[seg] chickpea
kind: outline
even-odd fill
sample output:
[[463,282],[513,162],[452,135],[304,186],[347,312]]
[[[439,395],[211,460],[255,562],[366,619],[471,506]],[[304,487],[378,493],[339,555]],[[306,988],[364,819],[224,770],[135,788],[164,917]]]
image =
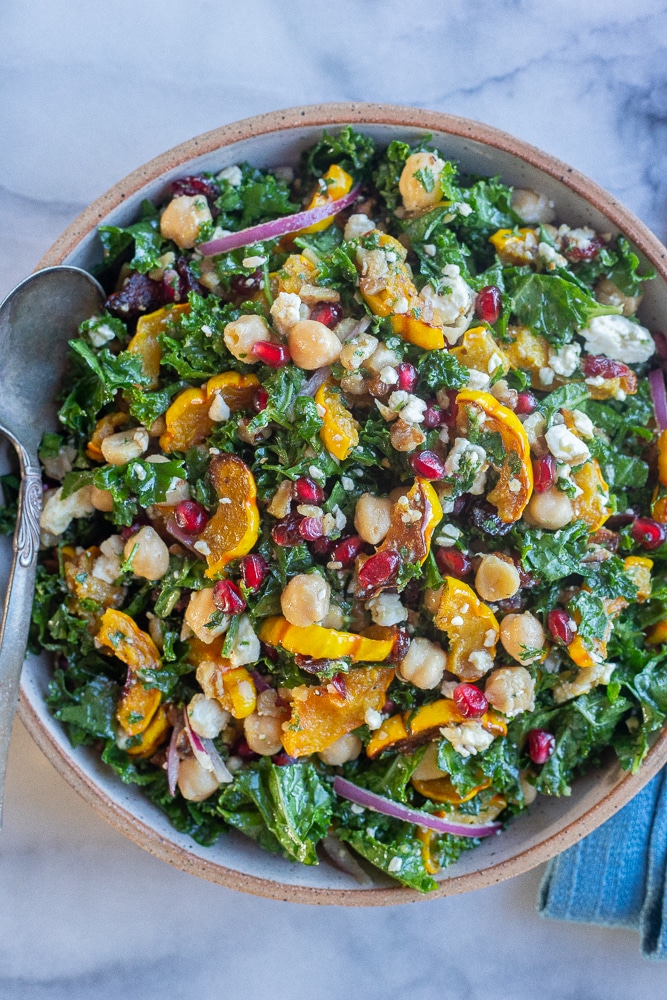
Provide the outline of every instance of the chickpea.
[[353,733],[348,733],[339,738],[329,747],[318,754],[322,762],[330,766],[339,766],[358,757],[362,748],[362,743],[358,736]]
[[538,793],[535,787],[528,779],[528,771],[521,771],[519,774],[519,782],[521,790],[523,793],[525,805],[528,806],[534,802]]
[[597,283],[595,287],[595,296],[598,301],[606,305],[618,306],[622,306],[622,315],[628,317],[633,316],[639,307],[643,297],[642,295],[632,296],[625,295],[613,282],[606,278],[601,278]]
[[534,695],[535,683],[529,672],[523,666],[502,668],[492,671],[485,685],[485,695],[490,704],[496,709],[509,717],[513,717],[534,708]]
[[423,597],[423,603],[424,607],[429,613],[434,615],[438,610],[444,589],[444,585],[441,588],[435,589],[428,588],[424,590]]
[[354,518],[354,526],[362,539],[372,545],[378,545],[384,539],[388,532],[391,524],[391,517],[392,503],[388,498],[376,497],[369,493],[364,493],[356,503]]
[[482,558],[475,577],[475,587],[480,597],[486,601],[496,601],[508,599],[516,594],[520,586],[520,577],[516,568],[511,562],[507,562],[495,555],[487,555]]
[[329,583],[318,572],[308,574],[299,574],[291,579],[282,593],[280,601],[284,617],[292,624],[298,627],[305,627],[322,621],[329,612],[331,589]]
[[203,801],[216,791],[219,786],[217,779],[213,773],[204,769],[193,756],[180,761],[177,780],[179,789],[184,798],[190,801],[197,802]]
[[206,644],[212,643],[216,637],[222,634],[228,626],[228,621],[209,630],[206,626],[212,616],[218,609],[213,601],[213,587],[208,587],[192,593],[184,615],[184,622],[190,628],[197,638]]
[[270,756],[282,750],[282,717],[264,716],[254,712],[245,718],[243,723],[245,739],[252,751],[264,756]]
[[345,629],[345,611],[338,605],[332,603],[326,616],[322,620],[320,624],[324,627],[334,629],[340,631]]
[[441,682],[446,666],[446,655],[440,646],[427,639],[419,637],[412,640],[407,653],[399,665],[399,671],[402,678],[420,689],[428,690],[434,688]]
[[[545,634],[542,626],[538,619],[528,611],[520,614],[509,614],[503,620],[500,626],[500,640],[504,648],[509,655],[520,663],[530,663],[540,659],[545,642]],[[530,654],[529,650],[535,650],[534,655]]]
[[131,560],[131,568],[134,575],[152,581],[160,579],[165,575],[169,567],[169,552],[167,547],[153,527],[145,526],[127,540],[124,547],[124,557],[126,561]]
[[113,498],[111,492],[107,490],[97,488],[96,486],[92,485],[90,497],[93,507],[99,511],[110,512],[113,510]]
[[529,189],[515,188],[511,200],[511,206],[523,223],[550,223],[555,217],[554,203],[545,196]]
[[212,222],[212,216],[205,197],[198,195],[192,196],[182,195],[175,198],[167,205],[160,219],[160,232],[165,239],[170,239],[183,249],[192,249],[198,240],[201,225]]
[[570,498],[553,485],[549,490],[543,493],[533,493],[524,514],[526,521],[533,526],[550,530],[557,530],[570,523],[574,517],[574,509]]
[[337,360],[341,352],[341,343],[335,333],[322,323],[315,320],[301,320],[290,329],[288,337],[288,343],[292,361],[300,368],[307,370],[315,370],[332,363]]
[[158,650],[162,651],[164,647],[164,632],[162,619],[159,618],[153,614],[148,613],[148,631]]
[[399,180],[399,188],[405,209],[409,211],[423,210],[433,206],[442,200],[440,176],[446,163],[435,154],[427,152],[420,152],[410,155],[406,161]]
[[102,440],[100,447],[105,460],[109,463],[115,465],[122,465],[141,456],[148,448],[150,440],[148,433],[145,428],[139,427],[109,435]]
[[252,350],[256,343],[262,341],[275,341],[275,337],[269,330],[264,321],[258,315],[244,315],[224,326],[223,338],[226,346],[234,357],[248,364],[255,364],[260,361],[253,355]]

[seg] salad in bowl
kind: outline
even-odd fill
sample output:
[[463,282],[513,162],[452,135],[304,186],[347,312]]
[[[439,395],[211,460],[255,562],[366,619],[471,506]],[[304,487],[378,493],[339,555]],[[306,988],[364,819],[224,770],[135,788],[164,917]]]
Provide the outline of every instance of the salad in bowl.
[[626,238],[568,222],[544,193],[462,173],[430,136],[383,145],[348,126],[306,149],[297,168],[262,169],[246,162],[173,179],[167,196],[127,225],[100,226],[107,302],[79,331],[60,411],[60,431],[46,435],[40,451],[46,485],[32,643],[55,654],[48,704],[75,744],[91,744],[124,782],[136,783],[180,831],[207,845],[233,827],[266,849],[309,866],[325,856],[364,883],[370,865],[419,892],[437,887],[437,873],[531,807],[537,796],[568,796],[574,776],[612,750],[625,769],[638,768],[666,716],[667,404],[655,336],[635,316],[650,277]]

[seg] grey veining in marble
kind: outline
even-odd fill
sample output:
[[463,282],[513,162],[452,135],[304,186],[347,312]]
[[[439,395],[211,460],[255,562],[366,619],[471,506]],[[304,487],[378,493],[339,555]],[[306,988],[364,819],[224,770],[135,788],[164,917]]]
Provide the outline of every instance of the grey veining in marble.
[[[106,0],[4,0],[0,6],[0,296],[31,270],[50,243],[85,204],[133,168],[177,142],[233,119],[279,107],[328,100],[376,100],[425,106],[476,118],[510,131],[570,162],[615,193],[663,238],[667,235],[667,3],[656,0],[505,0],[424,0],[290,0],[189,0]],[[0,999],[22,1000],[119,1000],[131,994],[145,1000],[190,995],[206,1000],[226,996],[321,999],[363,996],[373,1000],[486,1000],[491,994],[512,1000],[623,1000],[632,995],[658,1000],[667,990],[667,968],[641,961],[631,932],[542,922],[534,910],[539,871],[473,895],[389,910],[320,910],[241,896],[178,872],[148,856],[107,826],[67,787],[17,724],[10,763],[5,829],[0,835]]]

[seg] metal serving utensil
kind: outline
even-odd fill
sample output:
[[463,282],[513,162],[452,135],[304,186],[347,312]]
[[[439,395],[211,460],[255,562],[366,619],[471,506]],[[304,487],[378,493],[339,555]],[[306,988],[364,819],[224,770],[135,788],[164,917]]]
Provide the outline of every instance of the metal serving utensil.
[[67,367],[68,342],[74,335],[80,323],[100,310],[105,296],[100,284],[85,271],[73,266],[54,266],[35,272],[17,285],[0,304],[0,432],[10,440],[18,454],[21,472],[17,522],[13,542],[13,559],[0,627],[0,823],[1,827],[5,775],[10,738],[17,701],[21,669],[24,661],[31,614],[40,537],[39,522],[42,503],[42,483],[38,457],[38,447],[44,432],[56,427],[56,396]]

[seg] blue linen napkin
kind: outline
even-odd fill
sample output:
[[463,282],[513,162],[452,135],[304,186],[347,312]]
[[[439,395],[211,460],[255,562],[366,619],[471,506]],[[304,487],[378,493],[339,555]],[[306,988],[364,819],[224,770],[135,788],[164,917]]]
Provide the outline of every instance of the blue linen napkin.
[[652,959],[667,959],[667,768],[661,772],[625,807],[594,832],[549,862],[541,884],[538,899],[538,909],[543,916],[564,920],[630,928],[639,931],[642,954]]

